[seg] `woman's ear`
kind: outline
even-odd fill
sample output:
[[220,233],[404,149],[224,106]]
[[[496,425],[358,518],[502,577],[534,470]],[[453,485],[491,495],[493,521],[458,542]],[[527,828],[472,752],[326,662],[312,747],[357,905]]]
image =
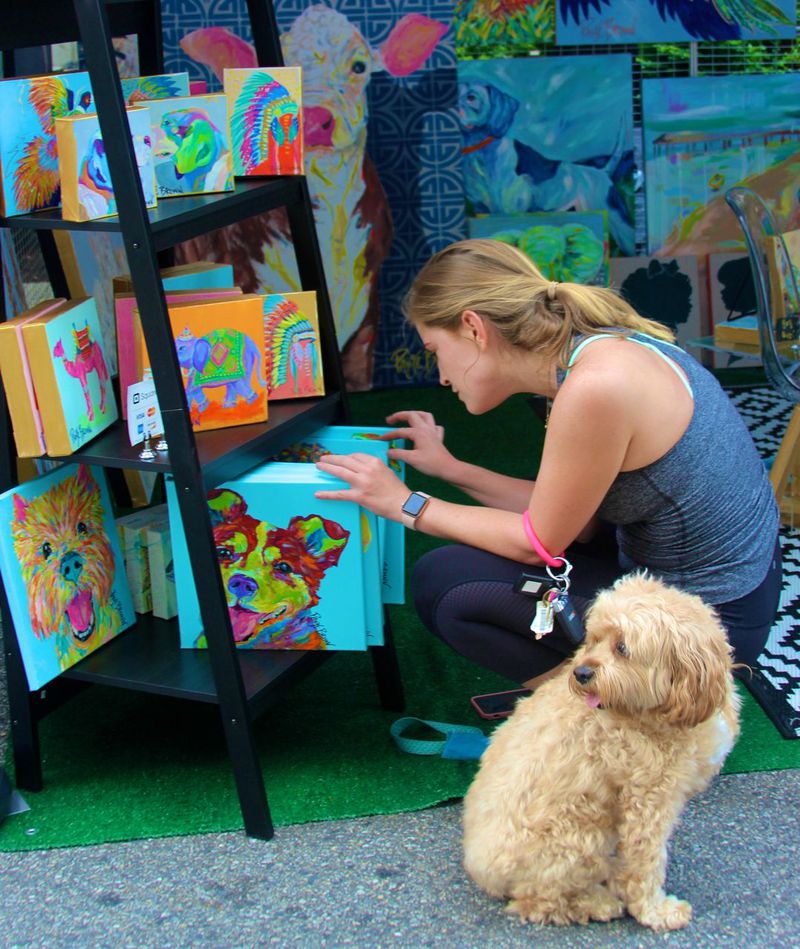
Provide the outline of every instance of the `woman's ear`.
[[484,348],[488,337],[486,322],[482,316],[473,310],[467,309],[462,312],[461,319],[463,332],[462,335],[469,339],[473,339],[481,348]]

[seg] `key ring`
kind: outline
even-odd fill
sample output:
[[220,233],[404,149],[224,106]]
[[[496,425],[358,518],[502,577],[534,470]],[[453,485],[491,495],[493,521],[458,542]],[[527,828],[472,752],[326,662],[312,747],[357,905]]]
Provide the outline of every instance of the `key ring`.
[[571,583],[569,575],[574,567],[564,556],[554,558],[554,560],[563,562],[563,567],[560,573],[556,573],[551,565],[547,565],[545,568],[548,575],[559,587],[562,593],[567,593]]

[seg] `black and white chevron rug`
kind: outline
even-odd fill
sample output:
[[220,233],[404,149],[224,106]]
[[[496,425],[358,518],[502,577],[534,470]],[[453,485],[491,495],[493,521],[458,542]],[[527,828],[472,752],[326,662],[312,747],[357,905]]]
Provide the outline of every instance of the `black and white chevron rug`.
[[[751,680],[747,682],[749,689],[781,733],[788,738],[800,738],[800,523],[795,527],[783,527],[781,533],[784,574],[778,616]],[[794,404],[779,397],[769,386],[730,391],[729,394],[750,430],[759,451],[766,460],[771,459],[776,453]]]

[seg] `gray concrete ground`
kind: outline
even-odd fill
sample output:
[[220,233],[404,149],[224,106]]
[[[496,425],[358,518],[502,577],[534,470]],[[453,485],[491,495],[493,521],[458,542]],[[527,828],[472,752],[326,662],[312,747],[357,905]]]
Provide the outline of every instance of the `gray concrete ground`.
[[[0,853],[0,949],[81,949],[87,947],[178,949],[277,946],[283,949],[422,947],[476,949],[526,946],[592,949],[611,947],[690,949],[713,947],[800,949],[800,771],[724,776],[690,804],[672,842],[668,889],[693,903],[695,918],[686,930],[661,936],[629,920],[567,929],[531,927],[504,915],[502,904],[483,895],[466,877],[460,865],[460,804],[413,813],[279,828],[272,842],[249,840],[243,832],[163,839],[25,853]],[[5,753],[8,718],[5,685],[0,661],[0,762]]]
[[689,805],[673,841],[668,878],[669,890],[693,902],[695,918],[686,930],[661,936],[629,920],[567,929],[531,927],[504,915],[501,904],[486,897],[467,880],[460,866],[460,805],[451,805],[414,813],[279,828],[272,842],[253,841],[238,833],[152,840],[92,847],[0,855],[0,945],[6,949],[96,947],[414,947],[633,947],[737,947],[800,947],[800,833],[800,771],[725,776]]

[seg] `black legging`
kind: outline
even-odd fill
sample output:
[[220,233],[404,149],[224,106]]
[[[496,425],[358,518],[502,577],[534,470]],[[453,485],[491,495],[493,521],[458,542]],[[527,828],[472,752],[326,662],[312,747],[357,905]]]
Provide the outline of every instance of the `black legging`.
[[[525,566],[469,546],[445,545],[427,553],[415,565],[412,580],[415,607],[426,626],[463,656],[518,683],[548,671],[574,652],[575,648],[557,627],[540,641],[529,630],[535,602],[530,596],[515,592],[514,586]],[[734,649],[736,662],[753,665],[761,652],[775,618],[781,586],[782,572],[780,545],[777,541],[772,563],[763,582],[751,593],[739,599],[716,606]],[[616,560],[616,543],[609,543],[607,535],[601,542],[590,545],[574,544],[566,554],[573,565],[571,592],[588,600],[623,573]]]

